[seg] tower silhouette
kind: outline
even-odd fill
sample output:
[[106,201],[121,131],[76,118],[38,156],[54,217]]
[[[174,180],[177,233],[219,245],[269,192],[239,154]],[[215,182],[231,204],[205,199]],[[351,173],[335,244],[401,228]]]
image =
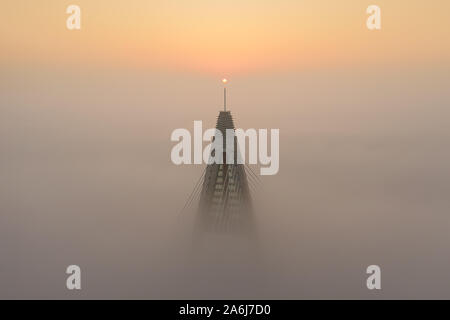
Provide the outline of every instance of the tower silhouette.
[[[213,149],[210,156],[219,159],[223,159],[222,163],[210,162],[205,169],[199,194],[198,208],[194,230],[196,238],[209,234],[221,234],[238,235],[246,237],[252,237],[254,228],[252,202],[245,164],[241,164],[237,161],[239,152],[238,143],[235,134],[235,128],[231,111],[227,111],[226,88],[224,86],[224,110],[219,112],[216,125],[216,132],[213,141],[219,138],[218,133],[223,144],[218,150]],[[216,155],[215,152],[221,152],[223,155]],[[226,141],[233,138],[232,142]],[[230,150],[230,145],[235,150]],[[226,78],[222,82],[227,83]]]
[[227,140],[226,129],[235,130],[232,116],[230,111],[220,111],[217,121],[216,128],[222,133],[223,141],[223,164],[213,163],[207,165],[204,176],[200,196],[197,220],[196,232],[205,233],[224,233],[231,234],[250,235],[253,228],[252,207],[251,198],[247,176],[244,164],[237,164],[238,146],[236,136],[232,136],[234,148],[234,159],[233,163],[226,163],[227,155]]

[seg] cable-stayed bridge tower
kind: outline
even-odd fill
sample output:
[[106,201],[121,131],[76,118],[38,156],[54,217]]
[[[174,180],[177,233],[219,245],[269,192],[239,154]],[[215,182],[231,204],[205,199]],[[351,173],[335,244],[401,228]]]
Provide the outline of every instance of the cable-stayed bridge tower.
[[202,189],[200,195],[197,226],[199,232],[216,233],[248,234],[252,228],[252,210],[250,190],[247,179],[247,175],[244,164],[237,164],[237,144],[236,137],[233,135],[234,155],[234,163],[226,163],[227,153],[227,140],[226,129],[235,129],[232,117],[230,111],[221,111],[217,119],[216,129],[222,133],[223,141],[223,164],[212,163],[207,165],[202,185]]
[[[231,113],[227,108],[226,101],[226,88],[224,88],[224,110],[219,112],[216,125],[216,136],[212,139],[216,139],[219,131],[223,142],[222,157],[222,163],[217,163],[213,162],[207,165],[193,193],[197,195],[189,201],[198,201],[198,207],[196,213],[194,233],[195,231],[195,237],[201,237],[208,234],[233,235],[237,235],[247,237],[253,237],[255,225],[253,219],[252,200],[250,188],[255,186],[259,182],[257,177],[248,165],[237,163],[238,147],[237,139],[234,133],[235,128],[233,119]],[[234,161],[227,161],[227,153],[231,151],[227,149],[227,145],[234,146]],[[232,130],[233,135],[227,137],[227,130]],[[234,140],[231,143],[226,141],[230,138]],[[218,158],[214,153],[217,150],[213,150],[211,154]]]

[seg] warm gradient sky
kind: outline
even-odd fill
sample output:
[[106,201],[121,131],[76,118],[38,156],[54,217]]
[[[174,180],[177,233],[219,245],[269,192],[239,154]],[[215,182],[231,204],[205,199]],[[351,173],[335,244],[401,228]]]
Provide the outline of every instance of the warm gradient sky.
[[[450,51],[450,21],[448,17],[450,2],[445,0],[434,0],[432,6],[426,1],[415,0],[377,1],[355,0],[334,1],[262,0],[211,0],[203,1],[133,0],[129,1],[91,0],[64,1],[44,0],[35,1],[23,0],[7,0],[2,2],[0,17],[1,50],[0,57],[2,65],[28,64],[33,63],[71,65],[89,67],[102,65],[107,67],[122,66],[137,68],[157,68],[192,71],[213,74],[234,74],[255,71],[315,68],[364,64],[421,64],[425,61],[448,62]],[[78,4],[82,11],[82,31],[69,32],[64,24],[66,19],[65,8],[70,4]],[[365,25],[367,15],[365,11],[369,4],[378,4],[382,10],[382,32],[370,32]]]
[[[450,298],[450,214],[450,148],[450,0],[175,0],[1,0],[0,11],[0,298],[314,298]],[[176,128],[192,129],[194,120],[204,120],[204,128],[211,128],[222,105],[222,77],[229,77],[227,102],[238,128],[280,128],[280,173],[262,177],[262,196],[254,195],[264,257],[250,272],[239,270],[232,260],[219,266],[226,269],[217,274],[216,264],[190,265],[168,246],[180,233],[192,231],[177,215],[203,170],[203,166],[176,166],[170,161],[171,133]],[[83,291],[74,294],[65,289],[65,267],[75,263],[83,267]],[[372,263],[382,266],[382,293],[369,292],[365,286],[365,268]],[[370,32],[366,27],[366,7],[378,3],[382,12],[382,30]],[[80,31],[66,30],[67,5],[78,4],[82,9]],[[256,285],[248,282],[247,275],[262,274]],[[198,267],[208,269],[210,280]]]

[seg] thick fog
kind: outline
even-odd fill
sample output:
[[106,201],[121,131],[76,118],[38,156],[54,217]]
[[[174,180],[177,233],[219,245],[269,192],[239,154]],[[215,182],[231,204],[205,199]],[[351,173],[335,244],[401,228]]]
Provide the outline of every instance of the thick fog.
[[[0,298],[274,298],[450,298],[450,232],[450,182],[449,69],[441,67],[431,70],[405,69],[345,71],[335,70],[237,76],[229,85],[229,106],[237,128],[280,128],[280,170],[276,176],[260,176],[261,186],[253,193],[258,239],[257,246],[242,246],[237,238],[206,248],[193,246],[191,240],[194,211],[179,213],[205,165],[174,165],[169,158],[174,143],[170,141],[171,132],[178,127],[193,130],[193,120],[202,120],[205,128],[213,127],[222,104],[222,89],[218,79],[197,74],[152,73],[147,71],[97,70],[92,71],[7,69],[0,76]],[[66,290],[66,267],[72,264],[80,265],[82,275],[82,291]],[[380,265],[382,274],[382,291],[366,289],[366,267],[372,264]]]

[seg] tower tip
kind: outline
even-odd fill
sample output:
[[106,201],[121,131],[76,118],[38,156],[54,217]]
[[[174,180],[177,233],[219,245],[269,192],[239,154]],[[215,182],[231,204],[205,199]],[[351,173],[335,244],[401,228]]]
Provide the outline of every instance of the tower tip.
[[222,82],[224,85],[224,112],[226,112],[226,85],[228,81],[225,77],[224,79],[223,77]]

